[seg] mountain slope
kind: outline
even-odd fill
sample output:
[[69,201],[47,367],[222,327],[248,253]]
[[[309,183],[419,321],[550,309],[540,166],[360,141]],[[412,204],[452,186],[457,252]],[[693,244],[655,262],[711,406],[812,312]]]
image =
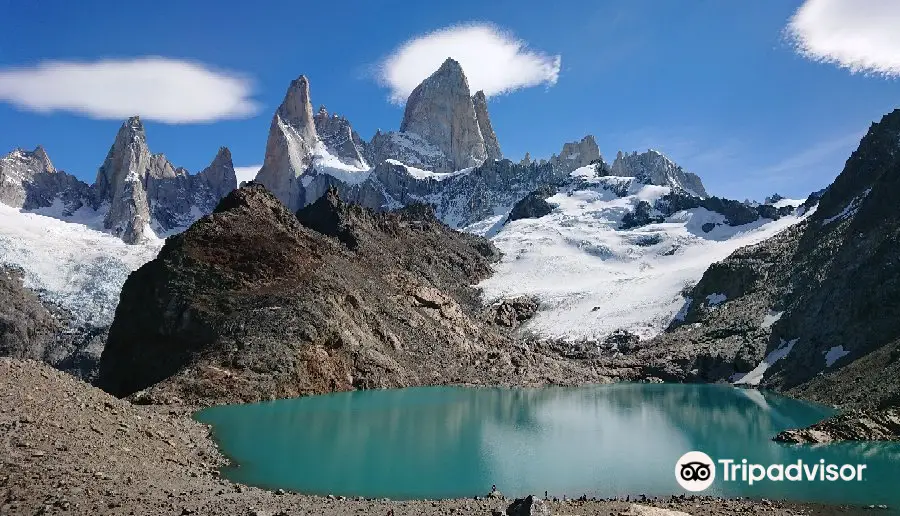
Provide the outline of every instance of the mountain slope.
[[[693,302],[686,314],[684,326],[675,327],[659,344],[665,347],[704,347],[706,351],[684,351],[696,357],[683,363],[683,369],[696,369],[705,379],[721,379],[730,367],[709,367],[715,363],[730,366],[733,381],[781,389],[823,401],[870,408],[895,404],[900,400],[900,385],[896,382],[900,352],[900,217],[896,208],[900,202],[900,110],[896,110],[871,127],[831,186],[823,193],[817,207],[801,224],[767,241],[739,251],[711,267],[689,296]],[[739,344],[757,359],[733,361],[733,350]],[[722,295],[714,307],[704,301],[712,295]],[[719,357],[697,364],[702,357]]]
[[101,362],[99,385],[115,395],[128,395],[147,388],[140,396],[153,400],[188,399],[203,403],[258,400],[357,388],[392,387],[452,382],[497,383],[504,381],[531,382],[597,377],[595,373],[569,362],[553,363],[553,358],[513,344],[505,329],[493,323],[491,313],[484,314],[471,284],[488,275],[497,251],[483,238],[448,230],[424,207],[414,207],[395,213],[378,213],[340,201],[334,189],[295,216],[261,185],[253,183],[231,193],[211,215],[198,221],[186,232],[169,239],[157,258],[128,277]]

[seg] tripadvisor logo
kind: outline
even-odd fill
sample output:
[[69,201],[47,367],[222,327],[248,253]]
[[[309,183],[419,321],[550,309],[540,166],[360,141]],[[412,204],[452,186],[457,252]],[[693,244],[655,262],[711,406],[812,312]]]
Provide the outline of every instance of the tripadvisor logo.
[[689,491],[696,492],[702,491],[706,489],[715,481],[716,471],[713,461],[707,454],[697,451],[692,451],[685,454],[676,462],[675,469],[675,477],[681,487]]
[[800,460],[790,464],[772,464],[767,466],[760,464],[749,463],[746,459],[737,460],[729,459],[720,459],[716,461],[703,452],[693,451],[684,454],[675,464],[675,478],[679,485],[686,490],[693,492],[703,491],[710,487],[716,478],[716,462],[722,469],[722,482],[743,482],[749,485],[765,480],[776,482],[787,481],[862,481],[866,464],[845,464],[841,465],[826,463],[824,459],[811,463]]

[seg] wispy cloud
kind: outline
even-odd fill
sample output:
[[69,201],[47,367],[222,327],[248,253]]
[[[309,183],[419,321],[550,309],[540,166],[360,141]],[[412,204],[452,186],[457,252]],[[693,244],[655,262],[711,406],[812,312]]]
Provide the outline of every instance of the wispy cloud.
[[823,168],[827,168],[829,172],[833,173],[830,178],[836,177],[841,170],[845,161],[857,146],[866,131],[856,131],[818,142],[796,153],[767,166],[760,168],[754,175],[766,177],[781,175],[807,174],[823,172]]
[[419,83],[440,67],[446,58],[451,57],[460,63],[467,77],[472,91],[483,90],[488,97],[543,84],[552,85],[557,82],[561,64],[561,57],[529,49],[526,43],[492,24],[474,23],[444,28],[412,39],[404,43],[383,60],[378,67],[378,80],[391,89],[390,97],[393,102],[402,103]]
[[806,0],[790,19],[785,32],[794,44],[798,53],[812,60],[835,64],[853,72],[872,73],[895,77],[900,75],[900,5],[897,0]]
[[256,176],[262,165],[253,165],[249,166],[235,167],[235,171],[237,179],[238,185],[242,182],[254,180]]
[[231,72],[214,70],[203,64],[160,57],[142,57],[142,58],[85,62],[47,61],[31,67],[0,69],[0,102],[7,102],[21,109],[43,113],[60,111],[76,113],[95,119],[119,119],[138,114],[145,119],[174,124],[208,122],[253,116],[258,110],[258,104],[251,99],[252,83],[247,77]]

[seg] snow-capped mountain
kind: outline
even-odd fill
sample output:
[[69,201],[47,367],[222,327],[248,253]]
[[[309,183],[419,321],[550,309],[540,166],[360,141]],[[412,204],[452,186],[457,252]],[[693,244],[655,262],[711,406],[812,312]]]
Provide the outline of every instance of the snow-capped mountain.
[[[541,335],[598,338],[622,328],[647,337],[667,327],[683,304],[681,292],[700,277],[708,265],[741,246],[758,241],[799,220],[790,207],[746,204],[708,196],[701,180],[656,151],[619,155],[611,165],[604,161],[594,136],[564,144],[559,154],[542,161],[503,159],[482,92],[471,93],[460,65],[450,58],[411,94],[399,131],[377,132],[369,143],[360,138],[347,119],[321,108],[313,113],[309,81],[304,75],[293,81],[272,118],[263,165],[256,178],[293,212],[311,204],[336,187],[341,198],[382,212],[418,203],[430,204],[439,219],[453,228],[487,236],[505,253],[495,275],[481,285],[488,300],[523,294],[540,300],[538,315],[524,329]],[[117,294],[129,272],[156,256],[163,237],[179,232],[212,209],[237,184],[229,150],[222,148],[208,167],[194,176],[171,164],[162,154],[151,154],[140,118],[134,117],[122,124],[93,186],[55,169],[44,150],[16,151],[0,161],[0,200],[8,205],[0,214],[0,262],[22,269],[25,286],[40,293],[43,299],[77,313],[74,320],[97,326],[109,325],[118,299]],[[540,210],[518,209],[512,218],[512,209],[524,201],[541,204]]]
[[[89,185],[54,167],[46,151],[40,146],[31,152],[18,149],[0,159],[0,203],[27,211],[41,210],[45,214],[79,223],[89,220],[102,220],[94,229],[108,231],[128,243],[136,243],[179,232],[203,215],[211,212],[220,199],[237,186],[231,155],[227,148],[221,148],[209,166],[198,174],[192,176],[183,168],[173,166],[163,154],[152,154],[147,146],[145,130],[138,116],[125,120],[120,128],[93,185]],[[95,212],[88,215],[82,213],[76,218],[75,213],[84,210]]]
[[699,176],[686,171],[659,152],[652,149],[640,154],[634,151],[631,155],[618,152],[616,158],[609,169],[610,175],[625,177],[633,177],[647,184],[662,185],[672,185],[698,197],[706,197],[707,193]]
[[[762,241],[803,218],[792,208],[783,208],[781,212],[761,210],[769,219],[750,209],[745,219],[729,220],[728,211],[695,196],[687,196],[675,186],[660,186],[649,183],[646,177],[607,176],[603,167],[590,166],[580,168],[571,173],[569,182],[547,199],[553,211],[538,218],[524,218],[504,223],[504,214],[484,220],[466,229],[489,236],[504,255],[494,274],[480,284],[488,301],[524,295],[536,297],[541,302],[537,316],[524,328],[541,336],[583,339],[602,339],[617,330],[626,330],[643,338],[651,337],[668,327],[685,303],[682,292],[698,281],[711,263],[724,258],[740,247]],[[648,218],[641,224],[627,224],[643,206],[648,207]],[[692,199],[691,208],[672,207],[674,199]],[[741,202],[717,200],[721,202],[744,206]]]
[[[739,247],[762,240],[798,220],[791,208],[761,207],[710,197],[698,176],[683,169],[656,150],[627,154],[619,152],[611,165],[604,161],[593,135],[567,144],[549,160],[512,162],[500,158],[499,144],[490,123],[484,93],[470,95],[467,81],[460,65],[450,58],[410,94],[399,132],[377,133],[368,144],[358,137],[346,119],[321,112],[313,118],[309,82],[304,76],[292,82],[272,121],[265,163],[257,178],[294,211],[314,202],[335,186],[343,199],[377,210],[396,209],[419,201],[434,206],[436,215],[449,226],[491,237],[506,255],[496,274],[483,285],[488,299],[524,294],[539,297],[542,309],[528,328],[543,335],[598,338],[622,328],[648,338],[666,327],[684,302],[680,292],[698,280],[708,265]],[[531,193],[547,186],[560,190],[546,201],[556,207],[541,219],[506,222],[514,205]],[[618,292],[630,283],[630,293]]]
[[208,168],[195,175],[174,166],[161,154],[150,154],[144,129],[137,116],[123,123],[92,186],[54,167],[46,151],[41,146],[31,152],[18,149],[0,159],[0,263],[21,270],[24,286],[38,293],[42,301],[69,311],[71,325],[104,327],[112,321],[121,287],[129,273],[157,255],[162,243],[161,237],[179,232],[202,216],[211,212],[221,198],[237,186],[230,151],[222,147]]
[[579,168],[595,164],[607,175],[629,176],[649,184],[671,187],[692,196],[706,197],[706,191],[698,176],[684,170],[656,151],[641,154],[619,155],[611,167],[604,162],[594,137],[589,135],[578,141],[564,144],[559,154],[535,163],[528,157],[518,163],[501,159],[500,144],[493,130],[483,92],[470,93],[467,80],[460,65],[448,58],[437,71],[423,81],[410,95],[399,131],[375,134],[370,142],[363,141],[344,117],[330,114],[323,108],[313,117],[309,80],[304,75],[291,83],[283,101],[273,116],[263,166],[256,178],[293,211],[317,201],[330,187],[337,187],[344,199],[377,210],[395,209],[417,201],[434,205],[439,218],[452,227],[460,229],[490,218],[508,214],[514,204],[542,185],[559,185],[569,181],[568,173]]
[[212,211],[218,201],[238,185],[228,148],[220,149],[210,166],[194,176],[181,167],[175,168],[163,154],[152,154],[147,145],[145,131],[138,116],[127,120],[121,127],[97,176],[95,187],[99,209],[106,209],[103,227],[129,243],[134,243],[184,229],[200,217]]

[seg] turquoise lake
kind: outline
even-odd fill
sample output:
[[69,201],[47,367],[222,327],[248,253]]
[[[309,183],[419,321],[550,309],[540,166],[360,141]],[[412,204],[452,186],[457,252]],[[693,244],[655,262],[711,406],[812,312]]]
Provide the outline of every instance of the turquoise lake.
[[344,393],[255,404],[213,407],[197,413],[195,419],[212,425],[215,440],[235,464],[222,471],[230,480],[272,489],[280,488],[305,493],[407,499],[470,497],[487,493],[493,483],[508,496],[549,493],[553,497],[684,494],[674,476],[675,462],[687,451],[700,450],[715,459],[731,459],[766,465],[797,463],[866,464],[862,481],[762,481],[750,486],[742,482],[724,482],[719,464],[715,483],[701,494],[900,506],[900,444],[872,443],[791,446],[773,442],[770,437],[787,428],[807,426],[835,413],[832,409],[766,393],[720,385],[618,384],[575,388],[522,389],[434,387]]

